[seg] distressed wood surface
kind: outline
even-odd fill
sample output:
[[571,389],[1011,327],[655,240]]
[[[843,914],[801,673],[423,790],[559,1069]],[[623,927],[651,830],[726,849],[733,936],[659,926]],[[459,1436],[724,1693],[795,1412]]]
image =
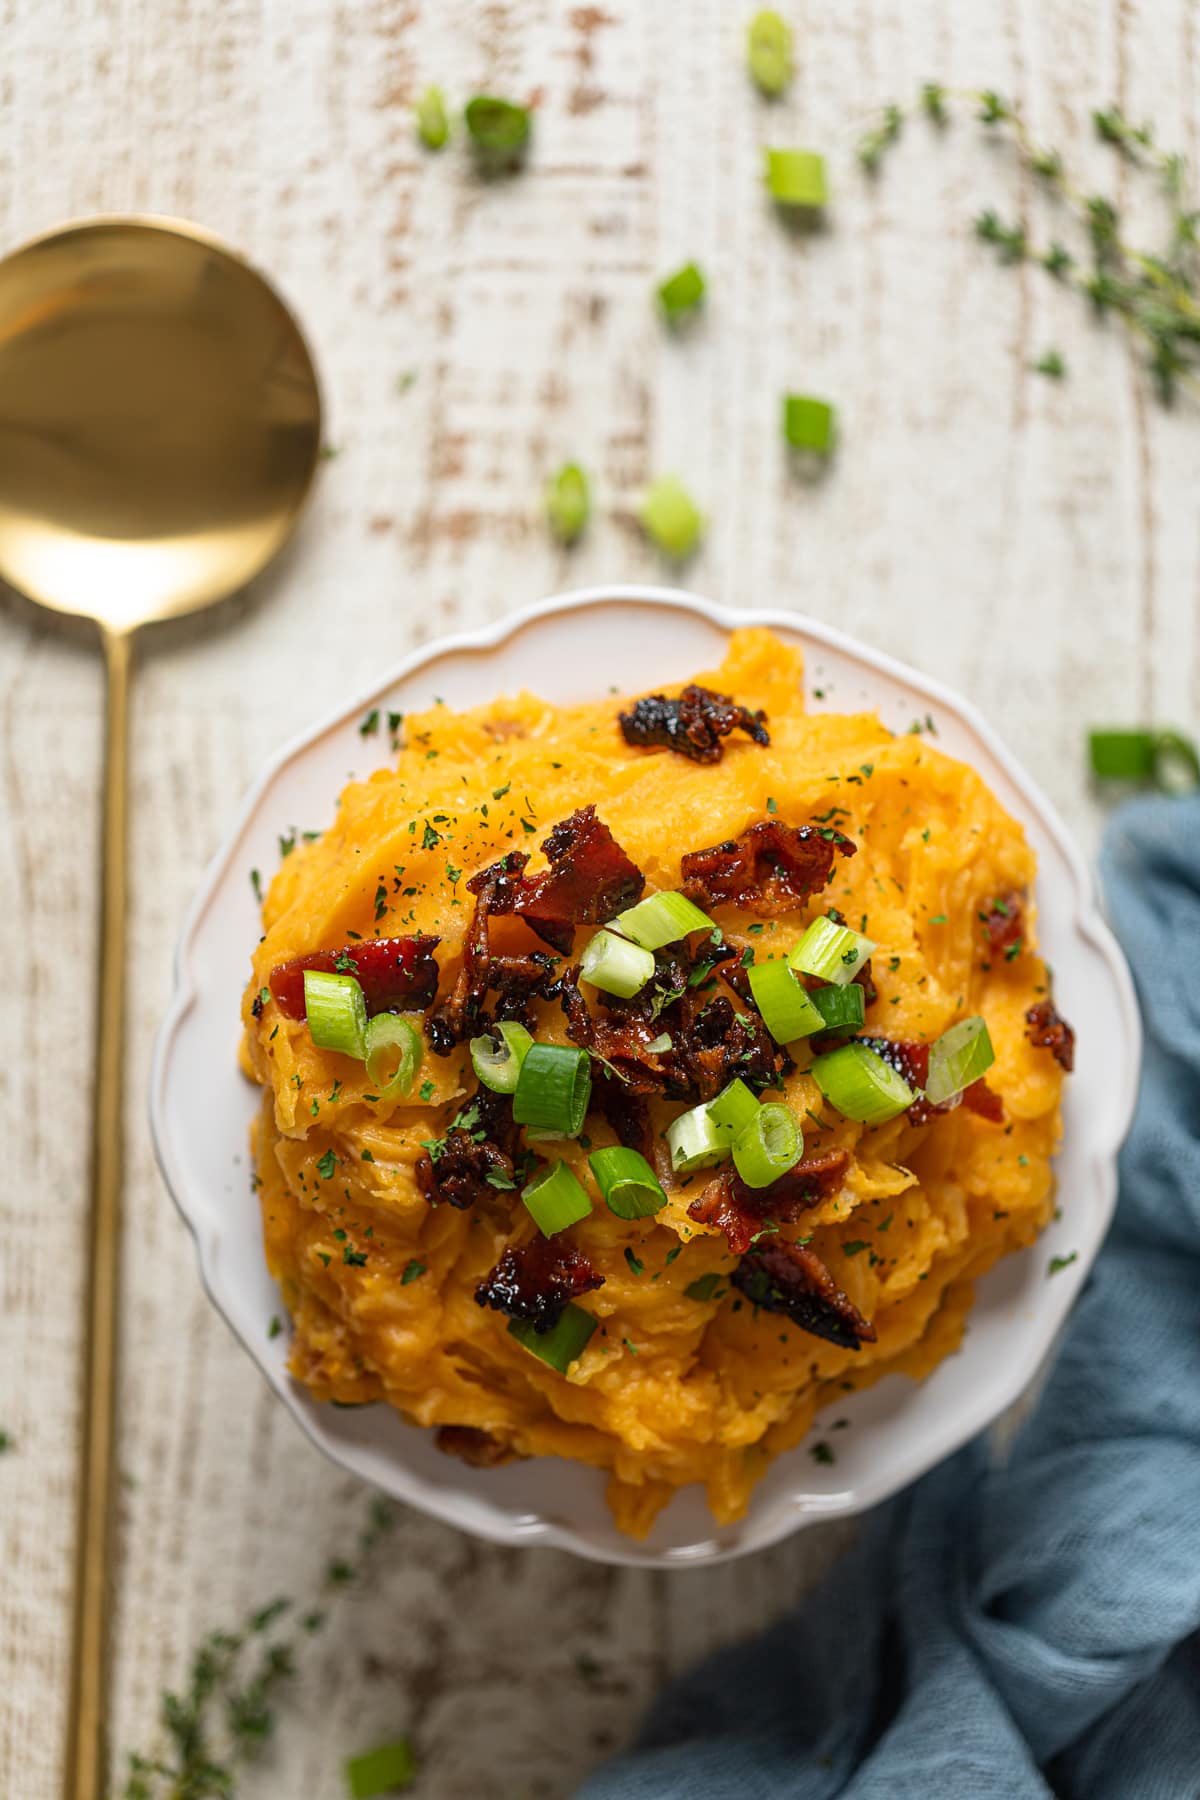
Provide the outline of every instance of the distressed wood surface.
[[[71,214],[134,208],[189,215],[241,245],[276,276],[308,325],[326,382],[334,458],[294,550],[225,614],[145,641],[136,687],[121,1538],[113,1732],[118,1751],[153,1742],[157,1699],[200,1633],[279,1591],[303,1595],[362,1516],[363,1496],[300,1439],[201,1294],[189,1241],[156,1176],[144,1118],[148,1057],[182,911],[245,786],[267,752],[414,644],[566,586],[660,574],[631,521],[638,490],[652,473],[675,469],[711,512],[710,534],[687,579],[721,600],[803,608],[917,664],[980,701],[1090,845],[1100,817],[1085,783],[1079,734],[1093,719],[1194,721],[1200,705],[1200,418],[1157,408],[1117,332],[1098,328],[1037,272],[999,273],[968,227],[980,205],[1015,213],[1027,198],[1009,155],[962,124],[940,146],[914,126],[878,185],[856,172],[848,150],[858,116],[931,76],[1010,91],[1091,180],[1112,168],[1088,130],[1088,107],[1115,98],[1196,161],[1200,123],[1200,0],[862,0],[823,9],[790,0],[803,58],[792,94],[774,109],[750,92],[741,67],[742,5],[695,0],[0,0],[0,234],[6,246]],[[0,1792],[14,1800],[57,1796],[68,1622],[93,952],[102,673],[91,642],[8,599],[0,608],[0,914],[8,924],[8,985],[0,1019],[7,1172],[0,1193],[0,1469]],[[285,1706],[282,1737],[246,1795],[335,1800],[342,1755],[408,1728],[416,1735],[430,1797],[561,1796],[632,1728],[639,1706],[666,1672],[777,1614],[830,1558],[836,1540],[817,1530],[734,1568],[672,1576],[600,1570],[552,1553],[506,1553],[407,1515],[368,1593],[347,1599]],[[535,151],[519,180],[479,183],[460,144],[434,159],[414,145],[408,106],[431,79],[459,99],[480,88],[540,98]],[[801,238],[772,219],[758,183],[759,146],[770,138],[828,149],[836,197],[827,230]],[[842,412],[843,449],[825,480],[797,481],[780,456],[776,408],[787,386],[831,395]],[[548,545],[537,501],[544,472],[569,455],[593,470],[599,509],[587,541],[571,556]],[[672,340],[654,319],[651,282],[693,255],[710,275],[711,304],[696,328]],[[1052,343],[1068,356],[1070,381],[1045,382],[1028,365]]]

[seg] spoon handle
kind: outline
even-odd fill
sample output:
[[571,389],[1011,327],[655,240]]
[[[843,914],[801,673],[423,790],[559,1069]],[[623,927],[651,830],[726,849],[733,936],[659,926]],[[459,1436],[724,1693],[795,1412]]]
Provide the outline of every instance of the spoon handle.
[[107,1790],[107,1676],[113,1522],[116,1383],[122,1153],[123,1067],[127,888],[128,708],[132,640],[129,633],[104,629],[107,698],[101,850],[102,888],[96,1030],[91,1195],[87,1248],[84,1364],[71,1678],[64,1800],[103,1800]]

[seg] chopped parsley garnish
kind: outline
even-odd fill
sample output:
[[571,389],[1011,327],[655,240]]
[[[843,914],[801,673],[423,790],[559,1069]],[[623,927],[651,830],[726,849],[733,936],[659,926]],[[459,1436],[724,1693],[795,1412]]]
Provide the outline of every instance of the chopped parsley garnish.
[[355,1250],[347,1243],[343,1249],[343,1264],[350,1266],[365,1266],[367,1262],[367,1253]]
[[430,822],[425,823],[422,841],[422,848],[427,850],[435,848],[442,841],[441,836],[434,828]]
[[831,1446],[822,1440],[810,1447],[810,1453],[814,1461],[823,1465],[831,1465],[835,1463],[835,1454]]
[[1047,1271],[1048,1277],[1054,1275],[1073,1264],[1078,1259],[1078,1251],[1073,1251],[1065,1255],[1057,1255],[1052,1257],[1049,1263]]
[[380,713],[378,708],[372,708],[365,716],[358,726],[359,736],[365,737],[373,735],[378,731],[380,719]]
[[331,1179],[336,1169],[337,1158],[331,1147],[322,1155],[317,1164],[317,1168],[321,1178],[326,1180]]
[[636,1277],[643,1275],[645,1265],[636,1255],[630,1246],[626,1246],[623,1253],[626,1262],[632,1274]]
[[255,899],[261,904],[263,896],[262,884],[260,871],[256,868],[252,868],[249,873],[249,879]]
[[505,797],[510,792],[511,786],[511,781],[502,786],[493,790],[492,797],[494,801],[498,801]]
[[695,1279],[684,1290],[685,1296],[699,1302],[707,1302],[717,1297],[716,1293],[722,1278],[718,1272],[708,1272]]
[[419,1097],[424,1102],[430,1101],[433,1097],[435,1090],[435,1082],[431,1079],[427,1079],[422,1082],[419,1091]]
[[844,1254],[851,1257],[857,1255],[869,1247],[867,1240],[854,1240],[844,1243],[842,1247]]
[[414,1257],[406,1264],[401,1277],[401,1285],[407,1285],[427,1272],[427,1267]]
[[274,1314],[269,1322],[267,1332],[268,1339],[272,1340],[278,1337],[281,1333],[283,1329],[280,1319]]

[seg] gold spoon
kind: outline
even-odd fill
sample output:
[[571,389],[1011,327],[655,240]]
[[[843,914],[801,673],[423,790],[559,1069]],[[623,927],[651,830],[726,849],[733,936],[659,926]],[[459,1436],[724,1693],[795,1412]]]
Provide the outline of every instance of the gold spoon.
[[295,322],[274,290],[234,252],[191,224],[160,218],[105,216],[73,224],[25,245],[0,263],[0,576],[42,606],[96,620],[107,660],[107,698],[93,1148],[71,1689],[63,1792],[66,1800],[103,1800],[107,1779],[105,1734],[118,1302],[127,835],[128,692],[133,635],[141,625],[214,605],[248,583],[289,536],[309,490],[320,450],[321,406],[313,359]]

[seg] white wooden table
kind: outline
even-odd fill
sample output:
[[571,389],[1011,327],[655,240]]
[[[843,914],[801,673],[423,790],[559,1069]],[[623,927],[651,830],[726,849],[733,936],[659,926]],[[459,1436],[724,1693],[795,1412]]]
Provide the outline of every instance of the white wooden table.
[[[202,1632],[278,1591],[304,1593],[362,1515],[363,1497],[300,1439],[201,1294],[189,1241],[156,1176],[144,1118],[148,1057],[181,913],[252,772],[276,745],[412,645],[559,588],[659,573],[631,518],[650,475],[675,469],[712,514],[690,584],[723,600],[804,608],[916,663],[980,701],[1090,845],[1098,823],[1080,752],[1085,723],[1147,716],[1187,725],[1200,712],[1200,417],[1157,407],[1116,332],[1097,328],[1038,271],[998,272],[968,223],[980,205],[1017,212],[1024,193],[1011,159],[964,123],[940,147],[915,125],[880,185],[863,180],[849,155],[856,118],[931,76],[1007,90],[1093,180],[1115,167],[1088,130],[1088,107],[1116,98],[1194,159],[1200,149],[1200,0],[861,0],[822,7],[791,0],[802,60],[793,93],[774,111],[747,88],[740,52],[745,5],[718,0],[173,0],[0,0],[0,237],[6,246],[73,213],[138,208],[191,216],[245,248],[277,278],[308,324],[326,383],[334,457],[294,551],[225,616],[163,630],[145,644],[136,692],[127,1265],[120,1462],[124,1473],[113,1731],[118,1751],[153,1742],[156,1704]],[[101,664],[86,636],[0,604],[1,914],[7,927],[0,1051],[5,1177],[0,1187],[0,1423],[14,1441],[0,1460],[0,1792],[17,1800],[57,1796],[68,1630],[94,933]],[[285,1705],[281,1739],[247,1795],[335,1800],[343,1756],[409,1728],[422,1751],[424,1796],[560,1796],[628,1731],[664,1674],[780,1611],[833,1550],[818,1530],[753,1560],[707,1573],[612,1573],[553,1554],[496,1551],[415,1516],[403,1519],[371,1593],[346,1600]],[[480,185],[460,144],[434,159],[414,145],[409,103],[429,80],[460,99],[479,89],[541,98],[534,154],[519,180]],[[836,199],[826,233],[796,239],[771,219],[758,182],[759,146],[770,138],[828,149]],[[841,456],[821,483],[796,482],[782,459],[776,409],[789,386],[835,398],[843,424]],[[587,541],[569,556],[550,547],[538,511],[543,474],[569,455],[592,470],[599,506]],[[672,342],[653,316],[651,283],[693,255],[710,277],[710,307],[697,329]],[[1058,385],[1029,371],[1050,344],[1065,351],[1072,378]]]

